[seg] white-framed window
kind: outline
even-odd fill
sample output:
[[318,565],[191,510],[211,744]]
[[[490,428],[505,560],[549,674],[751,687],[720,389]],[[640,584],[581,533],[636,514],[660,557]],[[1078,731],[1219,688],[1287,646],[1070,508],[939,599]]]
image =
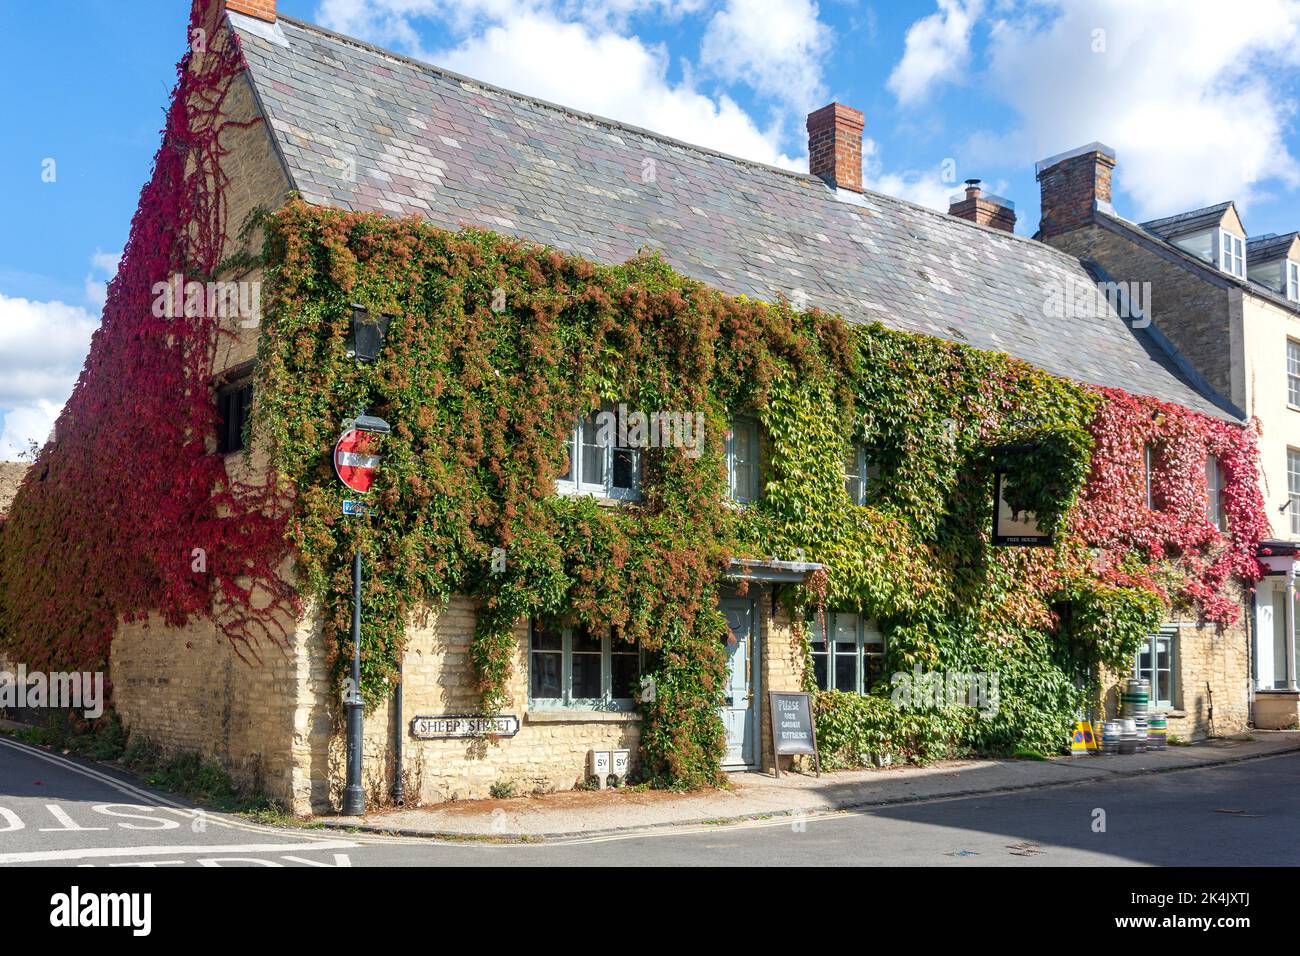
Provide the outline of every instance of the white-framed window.
[[1293,406],[1300,407],[1300,342],[1287,338],[1287,373],[1288,403]]
[[1207,519],[1220,533],[1228,530],[1226,514],[1224,507],[1223,494],[1224,477],[1222,466],[1216,456],[1208,455],[1206,463],[1207,497]]
[[1172,709],[1175,705],[1176,694],[1175,677],[1175,656],[1179,628],[1175,626],[1167,626],[1149,636],[1140,647],[1135,662],[1134,673],[1136,677],[1150,681],[1150,705],[1154,708]]
[[1285,259],[1284,264],[1286,281],[1285,286],[1287,298],[1292,301],[1300,302],[1300,263]]
[[587,416],[576,424],[567,441],[568,468],[557,480],[557,492],[567,495],[586,495],[622,500],[639,500],[641,496],[642,470],[642,449],[620,445],[615,411],[612,403],[603,403],[599,412]]
[[869,501],[871,484],[880,478],[880,466],[873,458],[869,449],[861,442],[854,441],[849,444],[846,454],[844,467],[845,477],[845,490],[851,502],[857,505],[864,505]]
[[1287,475],[1290,523],[1291,533],[1295,535],[1300,535],[1300,451],[1293,448],[1287,448]]
[[824,615],[831,634],[829,646],[815,617],[809,622],[810,642],[817,686],[823,690],[837,690],[855,693],[867,693],[883,678],[885,645],[883,635],[875,621],[866,619],[859,613],[827,610]]
[[731,422],[726,443],[726,458],[730,497],[740,503],[748,503],[758,499],[760,491],[760,447],[758,421],[745,416],[736,416]]
[[553,620],[535,619],[530,622],[528,674],[529,686],[529,706],[534,709],[565,708],[606,711],[632,711],[639,691],[641,659],[639,647],[606,633],[599,635],[580,625],[568,625]]
[[1244,278],[1246,273],[1245,243],[1242,238],[1225,230],[1219,230],[1219,266],[1221,270],[1235,276]]

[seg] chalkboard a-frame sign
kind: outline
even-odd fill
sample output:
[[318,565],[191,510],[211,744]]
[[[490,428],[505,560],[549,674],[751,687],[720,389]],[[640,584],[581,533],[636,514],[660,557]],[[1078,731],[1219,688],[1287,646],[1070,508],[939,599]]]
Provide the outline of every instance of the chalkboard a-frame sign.
[[814,757],[817,776],[820,776],[820,761],[817,749],[812,710],[811,694],[804,692],[769,691],[769,702],[775,775],[779,778],[780,774],[779,756],[784,755],[810,755]]

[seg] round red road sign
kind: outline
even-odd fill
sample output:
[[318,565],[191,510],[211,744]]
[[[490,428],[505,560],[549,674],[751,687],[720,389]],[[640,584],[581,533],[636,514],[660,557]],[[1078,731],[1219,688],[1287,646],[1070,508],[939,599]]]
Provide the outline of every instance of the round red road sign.
[[370,490],[374,482],[382,457],[375,453],[377,435],[351,428],[343,432],[336,444],[333,457],[336,472],[342,483],[350,489],[359,493],[365,493]]

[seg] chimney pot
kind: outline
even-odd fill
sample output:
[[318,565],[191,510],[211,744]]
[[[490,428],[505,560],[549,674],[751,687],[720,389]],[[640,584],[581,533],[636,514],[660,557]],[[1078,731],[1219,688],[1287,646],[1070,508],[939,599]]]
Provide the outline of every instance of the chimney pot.
[[865,123],[862,111],[834,102],[809,114],[807,122],[810,173],[822,179],[833,187],[863,193],[862,172],[862,135]]
[[994,195],[985,196],[982,191],[982,181],[978,179],[967,179],[965,183],[965,199],[956,198],[950,205],[949,215],[1008,232],[1014,232],[1016,217],[1013,204]]
[[225,7],[227,11],[239,13],[271,23],[276,23],[276,0],[225,0]]

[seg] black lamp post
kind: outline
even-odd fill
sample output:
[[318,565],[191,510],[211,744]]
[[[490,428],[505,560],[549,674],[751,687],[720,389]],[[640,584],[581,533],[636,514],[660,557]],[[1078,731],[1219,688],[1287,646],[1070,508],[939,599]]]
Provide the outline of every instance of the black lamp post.
[[[365,797],[362,782],[362,750],[364,719],[364,706],[361,693],[361,623],[362,597],[361,592],[362,556],[359,547],[353,554],[353,601],[351,635],[354,648],[351,672],[351,696],[347,703],[347,774],[343,800],[343,815],[360,816],[365,814]],[[359,305],[353,305],[351,334],[348,345],[348,355],[360,362],[374,362],[382,347],[391,317],[384,315],[372,320],[367,310]],[[353,428],[365,432],[384,435],[391,432],[391,427],[385,420],[362,412],[352,423]]]

